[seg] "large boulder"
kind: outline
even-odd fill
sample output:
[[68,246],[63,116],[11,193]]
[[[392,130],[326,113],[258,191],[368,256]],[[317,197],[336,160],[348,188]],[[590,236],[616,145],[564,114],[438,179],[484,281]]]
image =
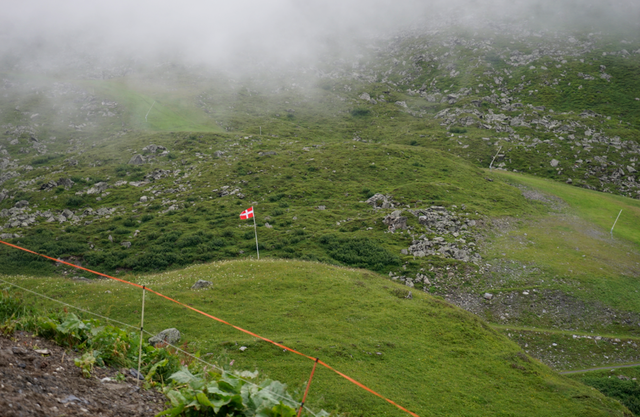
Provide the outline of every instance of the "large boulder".
[[145,159],[142,155],[138,154],[136,155],[135,155],[130,159],[128,163],[134,165],[141,165],[145,163]]
[[181,336],[180,332],[175,328],[170,328],[162,331],[156,335],[148,339],[148,343],[155,347],[158,344],[164,343],[174,345],[180,340]]
[[99,182],[95,184],[87,191],[87,194],[98,194],[103,192],[109,187],[108,183],[104,182]]

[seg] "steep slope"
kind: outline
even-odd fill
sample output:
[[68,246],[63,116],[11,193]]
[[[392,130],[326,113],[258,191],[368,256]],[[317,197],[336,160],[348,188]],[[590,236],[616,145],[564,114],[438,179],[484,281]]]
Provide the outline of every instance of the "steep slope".
[[[624,408],[593,390],[562,377],[523,354],[519,347],[494,331],[476,317],[429,295],[408,289],[364,270],[348,269],[300,261],[244,260],[193,266],[182,270],[155,275],[126,277],[252,331],[321,359],[420,415],[538,415],[551,413],[555,415],[623,415]],[[312,362],[255,339],[224,325],[190,314],[160,298],[148,296],[145,309],[145,328],[154,331],[176,326],[201,353],[226,351],[217,362],[242,369],[257,367],[265,374],[288,383],[295,389],[302,389],[311,369]],[[133,324],[139,320],[140,290],[109,280],[81,281],[12,277],[4,278],[81,307]],[[393,407],[324,369],[319,369],[311,386],[309,405],[312,409],[321,407],[344,415],[405,415]],[[198,278],[213,282],[209,289],[193,291],[189,288]],[[50,304],[38,298],[35,303]]]

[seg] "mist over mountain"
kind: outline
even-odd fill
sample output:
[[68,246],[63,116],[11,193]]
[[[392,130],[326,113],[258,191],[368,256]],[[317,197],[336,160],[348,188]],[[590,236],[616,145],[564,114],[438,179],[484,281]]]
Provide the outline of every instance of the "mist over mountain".
[[6,6],[0,18],[0,53],[10,64],[49,70],[64,67],[83,59],[104,65],[130,60],[138,62],[155,62],[167,60],[192,64],[204,64],[247,71],[263,65],[274,66],[295,63],[313,64],[330,56],[356,54],[363,45],[359,43],[409,30],[426,31],[449,27],[472,30],[491,28],[501,24],[515,24],[522,29],[560,31],[580,29],[589,31],[608,30],[638,32],[640,17],[640,4],[631,0],[589,1],[562,0],[516,1],[497,0],[482,2],[473,0],[429,1],[348,0],[339,2],[278,0],[266,2],[247,0],[232,2],[208,2],[191,0],[179,3],[171,1],[142,1],[134,3],[120,0],[99,3],[65,0],[58,2],[39,1],[15,2]]

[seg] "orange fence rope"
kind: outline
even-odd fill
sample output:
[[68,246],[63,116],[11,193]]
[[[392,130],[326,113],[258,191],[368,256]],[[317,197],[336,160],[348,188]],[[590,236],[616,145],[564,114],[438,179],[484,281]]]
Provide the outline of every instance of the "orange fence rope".
[[[350,377],[338,371],[329,365],[315,358],[278,343],[216,317],[174,299],[151,289],[145,286],[144,289],[156,295],[218,322],[232,327],[240,331],[291,352],[317,362],[318,363],[354,384],[363,389],[386,401],[401,410],[415,417],[419,416],[378,393]],[[64,261],[32,251],[28,249],[0,240],[1,244],[20,250],[63,264],[123,283],[143,289],[143,285],[138,284],[108,275]]]

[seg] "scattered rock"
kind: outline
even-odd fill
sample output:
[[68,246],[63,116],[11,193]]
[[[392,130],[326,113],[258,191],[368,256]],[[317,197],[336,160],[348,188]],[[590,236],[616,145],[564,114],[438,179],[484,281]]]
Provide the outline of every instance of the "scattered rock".
[[132,243],[128,241],[123,241],[122,243],[121,241],[121,246],[122,246],[127,249],[131,247]]
[[165,151],[167,148],[163,146],[152,144],[150,144],[142,149],[143,153],[155,153],[159,150],[161,151]]
[[208,287],[212,285],[212,282],[210,281],[203,280],[199,280],[190,288],[193,290],[203,289]]
[[489,293],[486,293],[482,296],[487,300],[491,300],[493,298],[493,294]]

